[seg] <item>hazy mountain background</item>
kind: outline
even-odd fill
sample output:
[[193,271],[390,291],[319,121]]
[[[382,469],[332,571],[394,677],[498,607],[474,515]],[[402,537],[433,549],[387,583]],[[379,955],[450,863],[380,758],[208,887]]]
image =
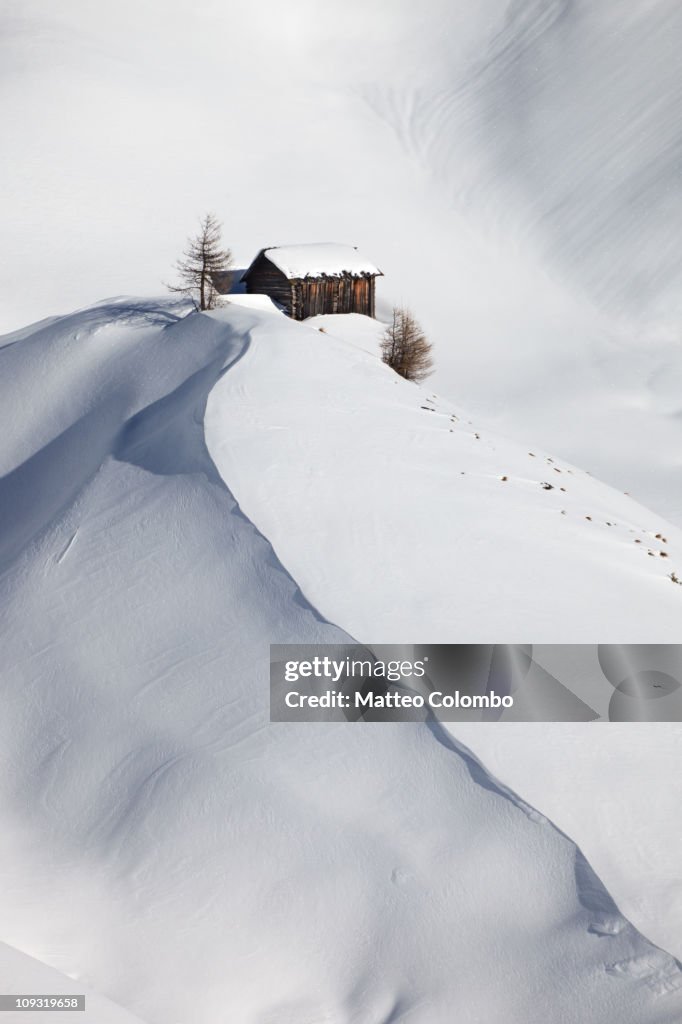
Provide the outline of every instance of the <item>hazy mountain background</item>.
[[238,263],[244,265],[263,244],[335,239],[359,245],[385,272],[380,310],[396,299],[411,303],[439,348],[436,386],[522,439],[534,438],[678,521],[682,515],[681,434],[679,183],[681,83],[677,50],[682,11],[674,0],[590,3],[586,0],[490,0],[475,4],[390,0],[244,5],[214,2],[120,3],[115,9],[73,0],[54,5],[5,1],[2,10],[2,114],[5,161],[0,209],[3,227],[0,327],[7,329],[114,294],[157,293],[199,214],[211,208],[222,218]]

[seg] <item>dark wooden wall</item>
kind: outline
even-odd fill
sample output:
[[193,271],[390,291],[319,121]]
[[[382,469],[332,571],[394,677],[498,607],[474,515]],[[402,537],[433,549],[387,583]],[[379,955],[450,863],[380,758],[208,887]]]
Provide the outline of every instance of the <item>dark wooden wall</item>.
[[359,313],[369,316],[374,316],[374,279],[370,277],[353,277],[347,275],[339,278],[315,278],[292,282],[292,317],[299,320],[307,317],[325,313]]
[[291,283],[282,272],[269,261],[262,253],[256,260],[245,276],[246,287],[248,293],[266,294],[276,302],[283,306],[288,315],[292,316],[292,294]]
[[325,277],[290,280],[263,255],[254,262],[245,279],[248,293],[265,293],[283,307],[288,315],[297,320],[324,313],[360,313],[371,317],[375,316],[375,278],[370,276],[354,277],[347,275],[340,277]]

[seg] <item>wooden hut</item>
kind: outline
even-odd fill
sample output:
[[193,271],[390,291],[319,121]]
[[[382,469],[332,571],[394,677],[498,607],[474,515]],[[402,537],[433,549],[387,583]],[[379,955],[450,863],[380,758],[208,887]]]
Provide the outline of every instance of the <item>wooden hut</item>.
[[300,320],[319,314],[354,312],[375,317],[375,278],[383,274],[378,268],[360,255],[355,247],[331,243],[310,243],[298,245],[270,247],[261,250],[241,278],[248,293],[266,294],[294,319]]

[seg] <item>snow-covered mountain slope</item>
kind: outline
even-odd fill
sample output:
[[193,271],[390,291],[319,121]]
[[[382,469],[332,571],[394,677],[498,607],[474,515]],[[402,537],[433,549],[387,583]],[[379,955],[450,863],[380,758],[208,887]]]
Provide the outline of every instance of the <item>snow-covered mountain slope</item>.
[[[682,587],[654,585],[667,610],[651,607],[654,580],[666,585],[680,536],[651,513],[570,466],[481,431],[424,388],[404,383],[375,361],[383,326],[362,316],[317,316],[306,322],[309,335],[276,314],[251,330],[251,344],[242,362],[213,390],[208,403],[207,439],[217,465],[232,482],[243,508],[266,533],[284,562],[320,610],[363,641],[498,642],[532,636],[535,642],[607,642],[604,638],[653,637],[666,643],[677,638]],[[671,776],[682,735],[678,726],[653,726],[646,732],[600,731],[599,736],[563,725],[507,728],[451,725],[452,730],[529,800],[587,849],[628,914],[661,944],[682,956],[682,893],[678,883],[680,790],[676,784],[652,804],[650,789]],[[373,393],[360,397],[359,378],[370,380]],[[595,819],[593,800],[604,809]],[[617,784],[622,771],[628,784]]]
[[[410,222],[409,234],[418,253],[433,239],[430,260],[414,260],[412,287],[440,344],[436,385],[519,438],[533,438],[679,522],[682,517],[682,441],[679,394],[682,381],[680,206],[678,202],[682,82],[676,44],[682,30],[682,8],[673,0],[595,5],[583,0],[513,0],[479,11],[477,33],[460,59],[429,62],[431,71],[370,85],[364,95],[430,179],[439,203],[450,211],[441,234],[430,217],[422,233]],[[452,32],[461,14],[460,4],[446,19]]]
[[664,723],[611,723],[594,733],[574,723],[555,723],[547,733],[547,724],[510,724],[502,729],[486,724],[451,723],[447,727],[476,753],[490,769],[576,841],[601,878],[608,880],[608,889],[625,915],[645,928],[647,936],[682,959],[682,836],[678,825],[682,801],[676,768],[682,745],[682,725]]
[[[4,823],[0,842],[2,940],[115,1000],[148,1023],[187,1020],[211,1024],[227,1012],[229,1018],[258,1023],[351,1020],[674,1024],[682,1013],[681,968],[625,922],[571,841],[502,786],[438,726],[268,726],[266,662],[269,642],[339,642],[348,636],[311,606],[311,594],[298,589],[283,560],[235,503],[228,476],[228,441],[248,458],[257,477],[270,471],[261,444],[263,430],[275,436],[316,430],[339,446],[329,450],[325,474],[338,477],[340,494],[349,469],[331,396],[345,401],[348,438],[355,436],[352,414],[375,426],[355,445],[358,465],[366,468],[365,444],[376,452],[374,470],[401,472],[395,448],[387,443],[404,417],[413,447],[422,449],[426,482],[434,475],[437,423],[458,452],[457,429],[465,429],[469,473],[477,466],[484,499],[493,483],[490,462],[499,455],[523,460],[514,445],[480,438],[465,425],[445,426],[446,415],[412,406],[418,391],[393,380],[372,355],[278,314],[238,307],[210,316],[180,318],[176,304],[111,302],[20,334],[0,349],[0,390],[8,427],[2,441],[0,624],[3,637],[0,814]],[[604,574],[618,576],[621,588],[650,589],[661,616],[676,589],[649,569],[646,555],[618,574],[607,527],[591,543],[603,553]],[[554,493],[515,484],[530,530],[545,522],[542,542],[549,558],[555,536],[561,565],[560,512],[544,513]],[[266,425],[256,404],[238,401],[276,377],[303,421],[284,423],[273,389],[260,397],[272,403]],[[314,462],[303,485],[295,472],[302,530],[312,528],[303,506],[319,501]],[[621,498],[585,477],[578,492],[605,507]],[[503,555],[518,539],[494,530],[491,508],[482,526]],[[378,535],[348,521],[364,559]],[[220,460],[221,480],[204,444],[203,412],[209,394],[209,446]],[[338,565],[328,550],[330,600],[336,594]],[[445,449],[439,449],[443,481],[456,471]],[[268,499],[288,513],[278,478]],[[6,991],[16,984],[0,958],[0,985]],[[495,582],[479,577],[494,600]],[[331,388],[322,366],[339,377]]]
[[[85,1011],[60,1009],[58,1019],[64,1024],[82,1024],[89,1021],[95,1021],[99,1024],[146,1024],[140,1018],[119,1007],[104,997],[85,988],[81,982],[68,977],[43,963],[0,942],[0,978],[3,983],[3,992],[10,993],[53,995],[67,997],[78,995],[85,996]],[[9,1010],[3,1009],[3,1021],[7,1024],[28,1024],[45,1019],[45,1011]]]
[[[483,5],[465,50],[448,61],[432,39],[434,58],[418,77],[413,67],[403,78],[402,91],[378,82],[366,94],[409,147],[450,193],[455,207],[482,214],[499,238],[507,229],[521,249],[526,244],[549,267],[607,306],[641,319],[642,315],[682,313],[678,284],[682,273],[682,255],[677,241],[682,220],[674,195],[679,182],[682,85],[676,44],[682,29],[682,14],[675,0],[630,3],[626,10],[611,1],[596,7],[587,0],[514,0]],[[465,9],[457,3],[440,12],[452,34],[460,28]],[[432,35],[444,28],[431,25]]]
[[[383,269],[382,302],[409,302],[437,345],[436,389],[508,435],[552,450],[677,522],[682,522],[680,301],[682,216],[677,198],[682,79],[678,54],[682,9],[676,0],[479,0],[430,0],[418,7],[408,0],[345,0],[244,3],[120,0],[115,9],[81,0],[47,6],[39,0],[26,0],[1,14],[2,122],[7,160],[0,199],[4,259],[0,271],[3,329],[59,312],[116,292],[157,291],[203,210],[216,209],[239,264],[245,267],[261,246],[298,242],[353,242]],[[188,141],[200,138],[200,158]]]
[[[403,380],[366,350],[375,326],[362,327],[362,318],[327,317],[299,326],[280,315],[229,309],[212,314],[214,321],[240,325],[251,337],[247,352],[211,393],[207,409],[207,443],[214,462],[234,490],[241,507],[270,540],[286,567],[321,613],[365,642],[516,642],[524,636],[538,643],[575,643],[669,642],[676,634],[682,611],[682,588],[669,579],[672,571],[682,578],[682,533],[652,512],[543,450],[521,447],[490,432],[430,391]],[[349,329],[360,345],[348,345]]]

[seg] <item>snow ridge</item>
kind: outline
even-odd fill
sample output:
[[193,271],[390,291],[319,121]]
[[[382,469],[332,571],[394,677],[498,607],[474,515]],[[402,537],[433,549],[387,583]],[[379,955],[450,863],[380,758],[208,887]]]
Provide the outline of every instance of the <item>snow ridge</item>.
[[[21,484],[22,509],[37,508],[24,535],[17,528],[0,551],[4,705],[0,741],[9,769],[0,779],[2,908],[6,940],[111,997],[146,1022],[188,1018],[206,1024],[225,1014],[248,1021],[374,1019],[384,1024],[407,1014],[439,1024],[477,1014],[492,1022],[546,1024],[549,1006],[557,1021],[674,1024],[682,1008],[670,962],[614,913],[605,895],[592,899],[576,886],[576,848],[489,775],[471,756],[426,725],[268,726],[267,643],[343,643],[352,633],[332,624],[314,586],[299,588],[288,564],[296,553],[282,543],[276,551],[239,505],[242,471],[232,499],[225,453],[237,450],[259,480],[271,478],[272,464],[259,456],[263,412],[271,440],[293,430],[280,405],[251,399],[274,374],[292,409],[303,411],[298,388],[308,389],[307,412],[317,408],[318,434],[328,412],[327,387],[342,388],[353,410],[376,421],[362,436],[378,441],[391,401],[374,374],[395,388],[374,355],[269,312],[240,308],[179,319],[126,299],[61,320],[0,351],[2,398],[24,413],[24,431],[4,435],[1,457]],[[305,488],[292,476],[299,508],[318,501],[315,460]],[[421,428],[434,414],[408,414],[413,448],[427,450]],[[335,568],[328,545],[326,594],[349,583]],[[222,420],[223,406],[237,406],[239,430]],[[270,479],[270,502],[286,507],[277,480]],[[340,453],[328,448],[327,474]]]
[[[627,931],[637,934],[631,923],[623,916],[608,890],[592,868],[579,846],[554,823],[527,803],[490,773],[472,751],[454,737],[436,718],[431,717],[428,724],[436,739],[463,759],[474,781],[485,789],[489,789],[510,802],[536,824],[551,829],[575,847],[575,872],[576,892],[579,902],[591,915],[587,930],[602,937],[613,937]],[[650,953],[616,962],[605,961],[606,973],[629,975],[643,979],[659,996],[682,989],[682,963],[674,956],[650,943]]]

